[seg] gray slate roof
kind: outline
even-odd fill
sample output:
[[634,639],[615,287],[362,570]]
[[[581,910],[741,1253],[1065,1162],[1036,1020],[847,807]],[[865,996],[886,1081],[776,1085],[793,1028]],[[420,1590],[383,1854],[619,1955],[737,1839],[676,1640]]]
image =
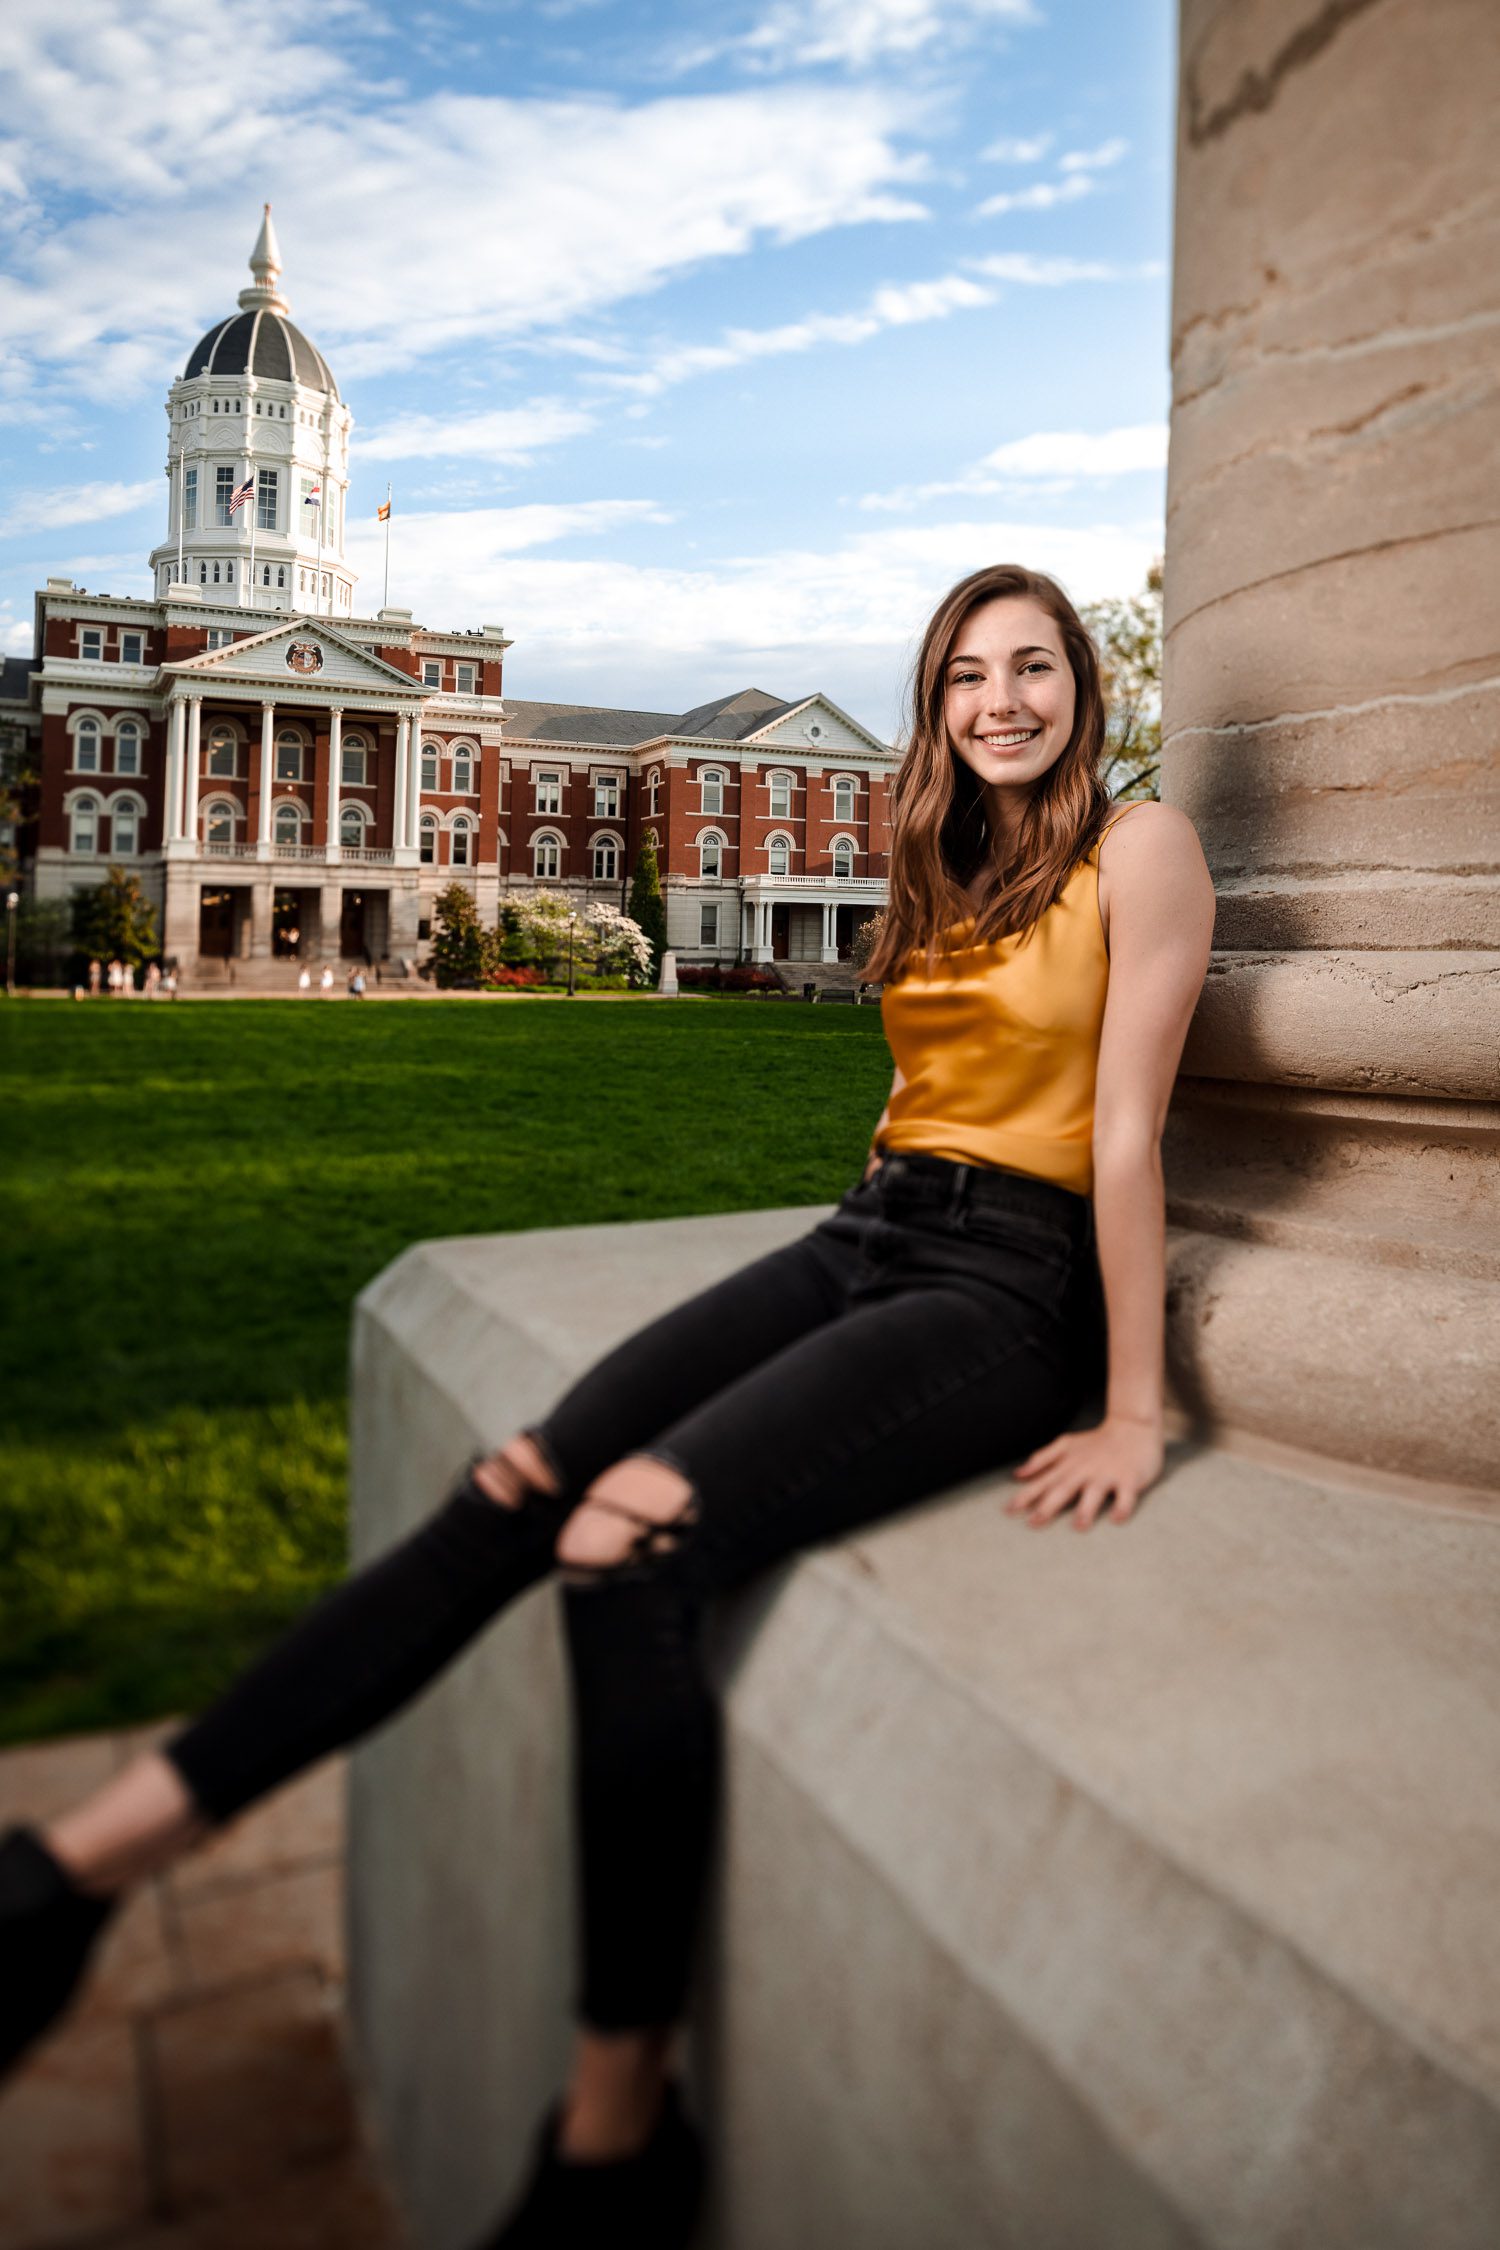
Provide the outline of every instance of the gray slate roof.
[[337,386],[321,354],[286,317],[261,307],[228,316],[202,337],[187,360],[183,376],[253,374],[265,378],[297,382],[338,395]]
[[667,735],[726,741],[743,739],[795,705],[761,691],[748,688],[701,705],[684,714],[522,701],[506,698],[506,738],[595,744],[612,747],[628,747]]

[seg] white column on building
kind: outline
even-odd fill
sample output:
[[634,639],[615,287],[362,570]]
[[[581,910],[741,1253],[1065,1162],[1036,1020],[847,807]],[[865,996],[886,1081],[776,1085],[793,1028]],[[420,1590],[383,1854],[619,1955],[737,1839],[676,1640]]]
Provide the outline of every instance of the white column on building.
[[330,711],[329,762],[329,775],[327,797],[327,847],[331,854],[340,849],[340,830],[339,826],[341,779],[342,735],[342,709],[337,707]]
[[186,714],[184,701],[180,696],[172,698],[169,704],[168,753],[163,818],[163,838],[168,844],[182,835],[182,804]]
[[421,783],[421,715],[419,711],[411,715],[409,731],[409,758],[407,812],[407,836],[409,844],[419,843],[419,830]]
[[267,701],[262,706],[261,747],[260,751],[258,857],[271,857],[273,837],[272,821],[274,772],[274,703]]
[[182,834],[196,845],[198,838],[198,809],[200,778],[199,767],[200,758],[202,698],[196,695],[189,699],[183,806]]
[[403,849],[410,841],[407,831],[407,809],[409,749],[409,720],[403,713],[397,719],[392,844],[394,849]]
[[837,902],[830,901],[823,904],[823,932],[822,959],[826,963],[838,960],[837,939]]

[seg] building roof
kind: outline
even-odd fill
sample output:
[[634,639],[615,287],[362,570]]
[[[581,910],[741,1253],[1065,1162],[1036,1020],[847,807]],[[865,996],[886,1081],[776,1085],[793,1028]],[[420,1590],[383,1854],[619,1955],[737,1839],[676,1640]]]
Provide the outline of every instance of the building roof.
[[521,701],[506,697],[506,738],[592,744],[604,747],[628,747],[679,731],[675,714],[546,702]]
[[678,718],[672,731],[678,734],[728,741],[744,739],[808,699],[803,698],[793,703],[752,688],[701,705]]
[[295,382],[339,396],[326,361],[289,318],[289,307],[280,292],[281,258],[268,203],[249,263],[255,281],[239,294],[239,310],[212,327],[192,350],[184,369],[184,378],[251,374],[263,378]]

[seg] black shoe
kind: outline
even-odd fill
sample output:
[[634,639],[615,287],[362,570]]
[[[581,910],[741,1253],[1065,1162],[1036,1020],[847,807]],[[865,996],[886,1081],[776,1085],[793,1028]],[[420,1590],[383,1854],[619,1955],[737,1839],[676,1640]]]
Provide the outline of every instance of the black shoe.
[[0,2077],[10,2070],[29,2046],[62,2014],[79,1981],[96,1940],[115,1909],[116,1899],[92,1897],[79,1890],[33,1830],[17,1827],[0,1839]]
[[630,2250],[688,2250],[698,2215],[702,2189],[703,2157],[701,2136],[682,2111],[678,2086],[669,2080],[660,2117],[648,2143],[635,2155],[618,2160],[579,2163],[560,2156],[556,2140],[564,2104],[554,2102],[539,2128],[533,2169],[519,2204],[477,2250]]

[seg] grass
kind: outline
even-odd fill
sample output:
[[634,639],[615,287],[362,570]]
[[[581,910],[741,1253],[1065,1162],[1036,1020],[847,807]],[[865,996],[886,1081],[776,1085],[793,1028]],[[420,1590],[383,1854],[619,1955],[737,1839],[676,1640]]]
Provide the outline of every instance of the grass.
[[0,1463],[0,1742],[136,1722],[199,1705],[345,1565],[345,1358],[352,1298],[414,1238],[829,1201],[858,1173],[890,1076],[877,1012],[722,1002],[524,1000],[355,1007],[276,1002],[114,1006],[12,1001],[0,1013],[0,1059],[8,1153],[0,1195],[7,1259],[2,1323],[5,1411]]

